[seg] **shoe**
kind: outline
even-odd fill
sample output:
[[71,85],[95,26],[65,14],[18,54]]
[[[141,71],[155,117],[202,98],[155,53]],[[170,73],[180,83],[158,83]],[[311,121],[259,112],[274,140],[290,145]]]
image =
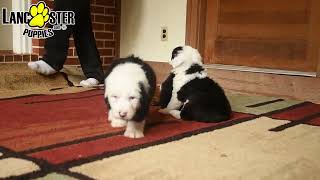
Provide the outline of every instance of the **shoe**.
[[44,61],[43,60],[39,60],[34,62],[29,62],[28,65],[29,68],[34,71],[40,74],[47,75],[51,75],[56,73],[57,71],[54,69]]
[[81,86],[86,87],[94,87],[98,85],[99,85],[99,81],[97,79],[93,78],[89,78],[85,80],[82,80],[80,83]]

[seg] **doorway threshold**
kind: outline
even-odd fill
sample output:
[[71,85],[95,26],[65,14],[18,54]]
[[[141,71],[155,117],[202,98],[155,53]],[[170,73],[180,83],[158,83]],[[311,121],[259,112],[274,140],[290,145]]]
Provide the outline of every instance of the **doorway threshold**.
[[317,76],[316,72],[305,72],[297,71],[281,70],[277,69],[259,68],[243,66],[230,65],[216,64],[211,64],[209,65],[204,65],[206,68],[211,69],[227,70],[232,71],[252,72],[257,73],[261,73],[274,74],[283,75],[298,76],[311,77],[315,77]]

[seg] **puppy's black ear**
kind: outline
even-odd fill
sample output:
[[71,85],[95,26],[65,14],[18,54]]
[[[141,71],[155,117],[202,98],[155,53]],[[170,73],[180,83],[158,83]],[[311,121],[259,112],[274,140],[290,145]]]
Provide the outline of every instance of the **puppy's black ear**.
[[183,47],[181,46],[179,46],[175,48],[172,52],[171,60],[173,60],[179,53],[179,52],[183,50]]
[[108,109],[110,109],[110,105],[108,99],[108,97],[105,97],[105,102],[106,104]]
[[142,82],[139,82],[140,93],[140,97],[139,102],[140,100],[140,106],[137,110],[135,116],[134,115],[133,120],[139,122],[143,121],[149,110],[149,105],[151,101],[151,99],[144,86]]

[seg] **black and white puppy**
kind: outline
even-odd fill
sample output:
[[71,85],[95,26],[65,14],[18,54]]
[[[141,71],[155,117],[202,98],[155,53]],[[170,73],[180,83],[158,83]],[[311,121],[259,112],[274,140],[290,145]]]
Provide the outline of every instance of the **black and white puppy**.
[[112,127],[122,127],[126,126],[124,136],[131,138],[139,138],[144,137],[145,118],[149,110],[149,106],[155,91],[156,85],[156,77],[152,68],[138,57],[131,56],[129,57],[116,60],[110,66],[106,74],[105,83],[105,101],[109,110],[108,117]]
[[173,50],[170,64],[173,68],[169,76],[161,85],[160,102],[161,108],[159,112],[167,114],[170,114],[176,118],[187,120],[194,120],[202,122],[221,122],[230,119],[231,115],[231,106],[222,88],[218,84],[208,77],[206,71],[203,66],[201,56],[197,50],[189,46],[180,47],[179,46]]

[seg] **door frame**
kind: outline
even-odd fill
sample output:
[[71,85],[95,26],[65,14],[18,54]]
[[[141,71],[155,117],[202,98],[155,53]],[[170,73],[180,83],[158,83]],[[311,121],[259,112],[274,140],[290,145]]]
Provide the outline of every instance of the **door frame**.
[[186,29],[186,35],[185,40],[186,40],[185,44],[191,46],[194,48],[198,49],[201,55],[205,54],[204,53],[204,48],[205,28],[205,24],[207,8],[207,0],[187,0]]
[[[12,36],[13,46],[13,52],[17,54],[31,54],[32,52],[32,39],[27,37],[28,36],[22,36],[23,32],[27,26],[26,24],[21,24],[17,25],[12,25],[13,37]],[[12,10],[15,11],[29,11],[29,8],[31,4],[31,0],[25,0],[15,1],[16,0],[12,1]]]
[[[206,31],[206,17],[207,13],[214,13],[218,17],[219,4],[219,0],[187,0],[186,28],[186,32],[185,41],[186,44],[198,49],[200,53],[204,58],[204,63],[208,62],[208,53],[214,53],[214,47],[206,48],[205,39],[211,41],[215,41],[215,35],[217,32],[217,25],[215,26],[216,28]],[[310,17],[309,38],[310,44],[308,50],[308,58],[316,59],[317,65],[317,71],[315,72],[317,77],[320,77],[320,25],[317,21],[319,20],[320,16],[320,11],[311,10]],[[320,7],[320,0],[311,0],[310,3],[312,3],[311,7]],[[215,4],[214,9],[210,9],[209,12],[207,8],[207,3],[211,3]],[[217,23],[217,19],[215,19],[209,23]]]

